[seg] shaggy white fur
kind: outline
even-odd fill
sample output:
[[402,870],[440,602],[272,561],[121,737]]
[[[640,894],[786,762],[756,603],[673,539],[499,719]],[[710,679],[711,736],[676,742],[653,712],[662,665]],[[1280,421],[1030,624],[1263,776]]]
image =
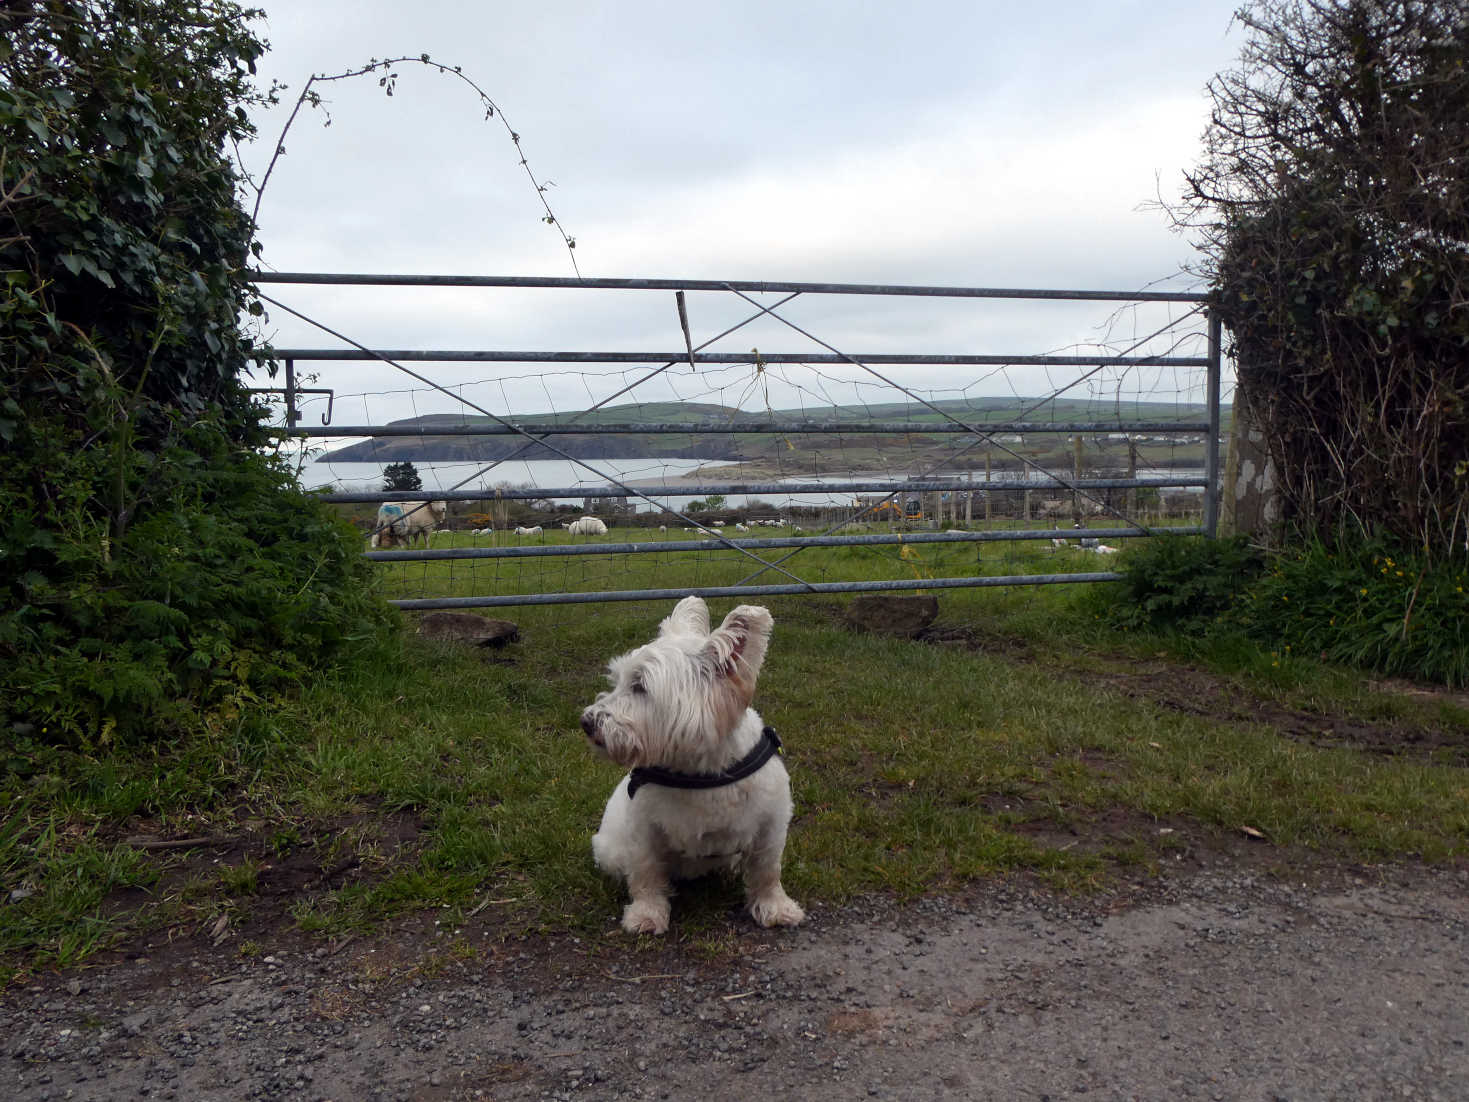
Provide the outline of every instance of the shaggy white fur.
[[[705,601],[691,596],[680,601],[653,641],[611,660],[607,670],[612,687],[583,712],[580,724],[594,750],[629,768],[654,767],[686,774],[716,774],[746,758],[762,741],[763,720],[749,705],[774,623],[763,607],[739,606],[712,633]],[[761,926],[796,925],[805,913],[785,892],[780,881],[781,863],[792,807],[788,774],[778,755],[745,778],[717,787],[688,789],[647,782],[629,797],[629,777],[622,780],[610,798],[592,845],[596,862],[603,871],[626,881],[631,897],[621,923],[628,932],[664,933],[668,928],[672,882],[727,868],[742,873],[751,914]]]

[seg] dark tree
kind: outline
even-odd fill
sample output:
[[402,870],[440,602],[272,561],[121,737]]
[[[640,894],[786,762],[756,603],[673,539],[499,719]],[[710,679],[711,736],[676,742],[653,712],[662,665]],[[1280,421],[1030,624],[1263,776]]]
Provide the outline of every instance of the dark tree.
[[1469,0],[1253,0],[1235,16],[1249,32],[1239,66],[1211,81],[1212,111],[1201,164],[1187,176],[1186,198],[1174,218],[1199,235],[1215,306],[1230,332],[1239,368],[1239,401],[1262,429],[1279,474],[1287,518],[1304,533],[1330,537],[1347,528],[1395,537],[1434,556],[1463,553],[1469,518],[1464,502],[1469,470],[1469,67]]
[[384,492],[401,491],[417,491],[422,489],[421,477],[411,460],[389,464],[384,469],[385,480],[383,487]]

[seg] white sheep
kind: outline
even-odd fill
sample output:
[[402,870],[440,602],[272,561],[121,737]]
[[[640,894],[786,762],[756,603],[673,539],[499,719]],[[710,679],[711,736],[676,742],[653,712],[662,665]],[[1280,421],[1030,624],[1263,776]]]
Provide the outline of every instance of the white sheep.
[[606,525],[601,519],[591,516],[584,516],[574,521],[562,525],[572,535],[584,535],[588,536],[599,535],[605,535],[609,532]]
[[540,535],[543,530],[540,525],[527,527],[521,526],[517,526],[514,531],[517,536],[525,536]]
[[443,521],[447,513],[448,504],[444,501],[422,502],[383,502],[379,508],[370,544],[373,549],[390,547],[401,541],[407,548],[411,548],[421,534],[425,548],[429,545],[431,534]]

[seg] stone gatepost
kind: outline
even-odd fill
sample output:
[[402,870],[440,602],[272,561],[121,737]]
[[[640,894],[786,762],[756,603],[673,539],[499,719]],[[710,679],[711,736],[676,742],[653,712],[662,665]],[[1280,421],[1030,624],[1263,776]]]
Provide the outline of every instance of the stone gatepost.
[[1232,425],[1225,462],[1221,499],[1220,529],[1221,535],[1244,534],[1256,543],[1265,546],[1277,546],[1282,514],[1276,466],[1269,453],[1267,438],[1241,384],[1234,397]]

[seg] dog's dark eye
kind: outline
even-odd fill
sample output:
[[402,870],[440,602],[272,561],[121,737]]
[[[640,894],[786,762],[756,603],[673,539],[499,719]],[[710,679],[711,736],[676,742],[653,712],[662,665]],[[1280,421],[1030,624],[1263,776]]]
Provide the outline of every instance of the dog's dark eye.
[[630,690],[636,694],[645,694],[647,690],[641,678],[635,678],[630,685]]

